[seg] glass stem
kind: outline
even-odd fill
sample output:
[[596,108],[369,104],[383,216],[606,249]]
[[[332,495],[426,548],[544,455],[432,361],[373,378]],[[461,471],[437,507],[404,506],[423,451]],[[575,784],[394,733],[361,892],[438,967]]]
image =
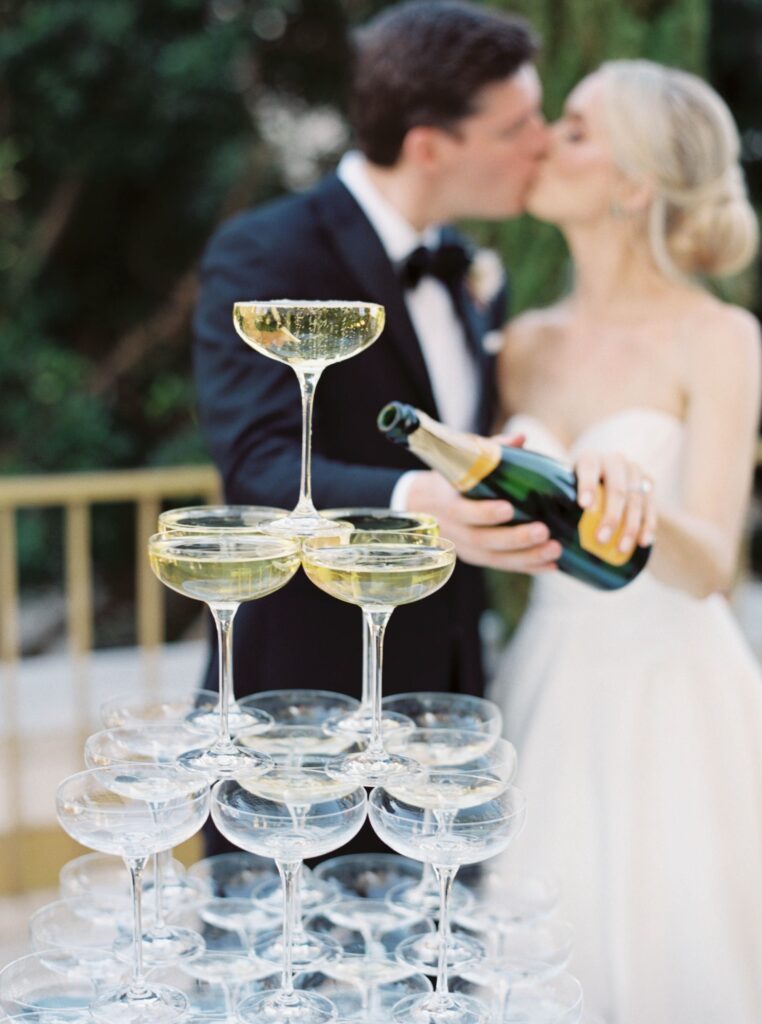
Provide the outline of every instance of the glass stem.
[[365,712],[369,711],[371,703],[371,692],[372,688],[370,670],[370,649],[371,643],[370,632],[367,620],[363,612],[363,645],[361,709]]
[[436,988],[437,996],[447,996],[449,992],[447,963],[449,947],[449,902],[453,882],[457,871],[457,867],[444,867],[434,865],[434,871],[439,884],[440,898],[439,934],[438,938],[439,949]]
[[154,890],[154,929],[158,931],[164,927],[164,920],[162,890],[163,875],[162,860],[164,853],[155,852],[153,856]]
[[370,694],[370,708],[372,719],[371,735],[366,753],[384,754],[382,731],[382,716],[383,645],[385,633],[393,608],[374,608],[363,608],[363,614],[370,641],[370,667],[369,672],[371,681]]
[[295,892],[298,872],[301,866],[301,861],[287,861],[275,860],[283,885],[283,931],[282,936],[283,954],[281,987],[282,995],[288,998],[293,997],[292,945],[295,910]]
[[229,731],[229,711],[234,702],[233,663],[233,621],[238,608],[237,604],[215,604],[210,606],[217,630],[218,647],[219,689],[220,694],[219,713],[218,744],[227,745],[231,742]]
[[299,500],[294,513],[314,515],[316,511],[311,497],[311,461],[312,419],[315,390],[322,371],[297,369],[296,371],[300,386],[302,405],[302,433],[300,489]]
[[142,919],[142,876],[148,857],[137,858],[124,858],[130,873],[133,915],[133,967],[132,980],[130,988],[133,993],[142,993],[146,989],[143,970],[142,939],[143,928]]

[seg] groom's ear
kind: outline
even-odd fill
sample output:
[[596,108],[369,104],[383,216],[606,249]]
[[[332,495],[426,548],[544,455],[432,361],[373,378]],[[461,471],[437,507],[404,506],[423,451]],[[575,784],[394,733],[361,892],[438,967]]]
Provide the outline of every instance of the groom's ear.
[[432,126],[421,125],[409,129],[403,140],[400,156],[403,160],[425,171],[432,171],[439,168],[444,153],[444,149],[449,137],[442,129]]

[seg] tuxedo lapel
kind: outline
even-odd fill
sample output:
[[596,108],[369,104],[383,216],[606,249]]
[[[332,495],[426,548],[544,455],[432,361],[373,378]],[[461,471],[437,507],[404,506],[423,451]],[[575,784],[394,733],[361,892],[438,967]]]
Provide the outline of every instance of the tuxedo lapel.
[[393,267],[377,235],[356,201],[336,176],[328,177],[313,195],[314,209],[324,229],[331,239],[347,271],[363,290],[368,299],[383,304],[386,312],[386,326],[377,344],[395,346],[401,364],[416,387],[422,407],[436,416],[438,412],[431,385],[418,341],[404,301],[404,293]]

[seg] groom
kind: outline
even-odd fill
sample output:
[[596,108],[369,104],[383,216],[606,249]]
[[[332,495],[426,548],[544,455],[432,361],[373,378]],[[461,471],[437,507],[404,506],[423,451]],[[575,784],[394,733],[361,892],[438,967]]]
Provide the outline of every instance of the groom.
[[[300,463],[300,403],[296,377],[289,367],[253,353],[233,331],[231,312],[235,300],[276,298],[370,300],[386,306],[386,328],[378,341],[359,357],[329,367],[317,388],[314,417],[313,494],[316,507],[375,506],[431,512],[439,518],[442,534],[455,541],[460,561],[448,585],[425,601],[397,610],[386,638],[384,681],[386,693],[428,689],[481,693],[483,685],[478,625],[484,602],[481,565],[527,573],[556,559],[560,549],[542,524],[505,526],[513,511],[505,501],[468,502],[402,449],[389,445],[375,429],[376,413],[392,398],[408,402],[456,428],[489,433],[494,412],[492,359],[482,340],[505,320],[505,288],[482,289],[468,248],[447,224],[462,217],[500,219],[518,214],[546,144],[539,79],[533,63],[538,43],[521,19],[464,2],[421,0],[388,8],[358,32],[350,111],[358,150],[345,155],[336,171],[308,193],[287,197],[223,224],[204,254],[195,329],[195,369],[201,422],[224,483],[227,502],[292,507],[297,499]],[[271,688],[309,687],[360,694],[361,622],[359,611],[320,592],[300,573],[280,592],[240,608],[235,631],[236,690],[239,695]],[[216,685],[216,664],[212,658],[207,685]]]

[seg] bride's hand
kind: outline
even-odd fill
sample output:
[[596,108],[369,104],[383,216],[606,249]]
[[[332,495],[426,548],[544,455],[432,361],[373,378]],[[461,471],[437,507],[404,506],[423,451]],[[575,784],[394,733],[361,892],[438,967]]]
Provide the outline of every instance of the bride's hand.
[[605,494],[604,509],[595,538],[602,544],[609,543],[622,522],[623,530],[618,546],[620,552],[630,551],[636,544],[647,546],[653,543],[656,521],[656,510],[651,479],[636,465],[621,454],[585,452],[579,455],[575,464],[578,483],[578,504],[584,508],[592,507],[595,499],[595,493],[599,483],[604,484]]

